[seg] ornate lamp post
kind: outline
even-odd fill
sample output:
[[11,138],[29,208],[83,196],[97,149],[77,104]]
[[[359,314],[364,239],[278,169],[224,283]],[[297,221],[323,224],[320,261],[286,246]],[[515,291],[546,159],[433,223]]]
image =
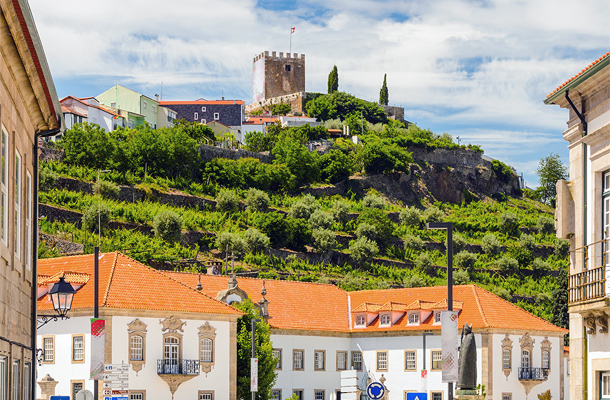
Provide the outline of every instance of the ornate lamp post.
[[77,292],[70,283],[66,282],[64,277],[60,277],[59,281],[55,283],[49,292],[49,295],[53,304],[53,307],[57,314],[55,315],[38,315],[38,325],[37,329],[39,329],[47,323],[51,321],[56,321],[62,319],[68,319],[70,318],[66,315],[71,308],[74,294]]

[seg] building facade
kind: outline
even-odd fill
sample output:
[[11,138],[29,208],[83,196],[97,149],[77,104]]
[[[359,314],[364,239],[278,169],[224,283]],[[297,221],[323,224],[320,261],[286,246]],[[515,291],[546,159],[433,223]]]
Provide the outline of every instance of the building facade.
[[162,101],[158,104],[176,111],[176,119],[183,119],[187,121],[207,124],[214,122],[222,124],[228,127],[234,133],[236,137],[241,136],[242,130],[242,123],[244,120],[244,100],[205,100],[201,99],[194,101]]
[[36,319],[34,298],[37,245],[37,210],[34,206],[34,196],[36,184],[37,158],[34,152],[39,136],[58,134],[61,126],[61,110],[52,79],[27,1],[4,1],[0,2],[0,81],[0,151],[3,162],[0,168],[0,369],[0,398],[32,399],[34,360],[32,349],[35,339]]
[[[100,317],[105,319],[104,364],[128,364],[129,400],[164,399],[236,400],[237,319],[243,314],[235,309],[119,253],[100,254],[99,268],[100,280]],[[81,389],[94,390],[93,381],[89,378],[92,358],[100,348],[92,348],[91,319],[93,315],[94,265],[93,254],[42,260],[39,265],[38,308],[42,313],[50,308],[47,293],[52,284],[62,275],[76,289],[69,321],[51,322],[39,330],[37,340],[41,355],[38,377],[37,398],[48,399],[53,395],[69,396],[72,400]]]
[[558,237],[570,240],[569,314],[570,318],[570,399],[610,399],[610,335],[608,331],[608,319],[610,315],[610,260],[609,255],[610,239],[610,52],[601,57],[547,96],[544,104],[555,104],[569,111],[567,127],[562,136],[569,144],[569,182],[559,180],[557,187],[556,227]]
[[72,96],[67,96],[60,101],[64,118],[64,126],[66,130],[71,128],[74,124],[86,122],[99,125],[103,129],[108,132],[115,130],[120,126],[125,127],[125,119],[112,109],[101,106],[99,101],[93,97],[79,99]]

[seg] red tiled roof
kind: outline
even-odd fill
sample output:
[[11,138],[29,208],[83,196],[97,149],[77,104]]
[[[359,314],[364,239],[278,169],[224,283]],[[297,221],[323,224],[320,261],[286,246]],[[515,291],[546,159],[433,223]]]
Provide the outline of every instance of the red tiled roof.
[[610,57],[610,51],[605,54],[594,61],[584,69],[582,70],[574,76],[559,86],[552,92],[547,95],[547,98],[551,96],[576,79],[584,73],[600,62],[604,60],[605,58]]
[[159,101],[158,104],[162,106],[171,105],[225,105],[244,104],[244,100],[197,100],[193,101]]
[[365,312],[374,313],[379,311],[382,306],[378,304],[367,303],[363,303],[353,309],[353,312]]
[[248,119],[243,123],[249,124],[247,123],[257,124],[270,123],[274,123],[279,121],[279,117],[261,117],[258,116],[254,117],[247,117]]
[[[99,265],[99,279],[100,307],[111,309],[127,309],[173,311],[241,315],[241,312],[226,304],[218,301],[185,285],[158,271],[136,261],[118,252],[100,254]],[[45,282],[50,277],[65,273],[69,282],[75,274],[94,276],[94,255],[84,255],[38,260],[38,272]],[[94,292],[93,279],[89,279],[77,292],[74,297],[72,309],[87,308],[93,308]],[[51,310],[52,306],[45,294],[38,301],[38,310]]]

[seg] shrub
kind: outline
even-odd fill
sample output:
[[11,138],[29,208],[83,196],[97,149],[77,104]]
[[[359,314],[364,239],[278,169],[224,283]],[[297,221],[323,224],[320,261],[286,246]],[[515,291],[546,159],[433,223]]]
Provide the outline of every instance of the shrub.
[[494,234],[486,234],[482,239],[482,250],[487,254],[492,254],[494,255],[499,253],[501,248],[501,244],[500,243]]
[[334,223],[334,220],[331,214],[325,212],[319,209],[313,212],[309,218],[308,222],[309,226],[312,230],[315,229],[324,229],[326,230],[331,229]]
[[458,268],[463,269],[469,272],[473,272],[478,257],[476,254],[465,251],[462,251],[455,255],[453,261],[454,265]]
[[348,291],[360,290],[364,288],[365,282],[364,278],[356,276],[352,272],[348,272],[341,280],[337,282],[338,286],[342,289]]
[[511,297],[511,293],[506,289],[501,287],[497,287],[493,289],[492,288],[492,293],[493,293],[497,296],[507,301],[510,301],[512,296]]
[[312,232],[312,236],[314,247],[319,251],[325,253],[332,250],[336,248],[337,244],[334,232],[329,229],[314,229]]
[[48,191],[53,188],[56,182],[59,177],[58,173],[48,168],[41,168],[39,172],[39,185],[40,191]]
[[245,242],[247,250],[252,253],[258,253],[266,250],[270,245],[270,240],[268,236],[258,230],[254,228],[250,228],[243,233],[243,238]]
[[531,252],[532,251],[537,248],[536,247],[536,241],[534,237],[534,236],[527,234],[522,234],[519,239],[519,245],[523,248]]
[[216,197],[216,208],[221,211],[225,211],[230,212],[238,209],[239,203],[239,198],[236,193],[231,190],[225,189],[221,189]]
[[269,238],[273,247],[280,248],[286,246],[289,240],[290,230],[290,224],[284,214],[276,212],[268,212],[270,213],[258,214],[254,220],[254,226],[259,229],[262,233],[266,234]]
[[508,235],[516,235],[519,227],[519,220],[516,214],[508,212],[503,212],[500,216],[500,231]]
[[412,226],[419,226],[420,222],[420,214],[419,210],[414,207],[407,207],[400,211],[399,218],[401,223],[405,225]]
[[532,269],[537,276],[538,276],[545,272],[550,270],[550,266],[548,262],[545,261],[540,258],[536,258],[533,262],[532,265]]
[[439,208],[435,206],[431,206],[426,209],[422,214],[422,218],[425,223],[432,222],[441,222],[442,220],[445,216],[444,212],[439,209]]
[[363,264],[369,261],[379,253],[379,249],[375,242],[365,237],[362,237],[358,239],[350,242],[349,250],[351,255],[352,260],[356,263]]
[[554,254],[558,256],[563,257],[567,255],[569,250],[570,244],[571,243],[567,240],[556,238],[554,244]]
[[116,184],[112,182],[101,180],[103,181],[98,181],[93,184],[92,189],[94,194],[100,194],[104,198],[117,199],[120,191],[120,187]]
[[155,216],[153,220],[153,230],[156,236],[170,243],[180,242],[182,238],[183,221],[181,216],[175,212],[170,210],[160,210]]
[[247,192],[245,200],[246,205],[248,210],[253,211],[259,212],[263,212],[267,211],[269,203],[269,197],[266,192],[255,188],[250,188]]
[[362,203],[364,207],[369,208],[384,209],[385,207],[385,201],[380,197],[373,194],[369,194],[364,197],[364,198]]
[[432,261],[429,256],[428,253],[420,253],[415,262],[415,265],[418,269],[426,274],[431,276],[435,270],[434,271],[434,266]]
[[405,250],[410,249],[410,250],[419,251],[424,249],[425,244],[423,240],[418,236],[417,236],[409,234],[405,236],[404,241],[404,248]]
[[376,241],[378,236],[378,232],[376,226],[366,223],[362,223],[358,225],[358,226],[355,233],[357,238],[359,238],[359,239],[364,237],[370,240],[375,241]]
[[218,234],[217,235],[215,244],[218,250],[228,255],[229,254],[233,253],[237,255],[243,254],[245,251],[247,246],[245,240],[238,235],[237,234],[225,231]]
[[365,223],[373,225],[377,228],[377,244],[381,247],[385,247],[386,243],[390,240],[394,232],[394,226],[389,218],[387,213],[381,210],[368,208],[361,212],[357,220],[357,224]]
[[413,275],[406,277],[403,282],[403,286],[406,288],[422,287],[426,286],[426,283],[424,279],[418,275]]
[[313,195],[307,194],[300,200],[296,202],[291,206],[289,214],[294,218],[301,218],[307,220],[311,215],[316,210],[320,209],[320,206]]
[[344,225],[348,219],[348,215],[350,208],[349,204],[343,201],[337,200],[333,202],[333,207],[331,213],[335,221],[339,222]]
[[537,228],[538,232],[545,234],[551,233],[554,232],[554,219],[548,216],[543,215],[538,218],[537,224]]
[[519,271],[519,264],[517,260],[511,257],[507,256],[503,256],[503,257],[496,261],[495,264],[496,268],[501,272],[505,274],[513,274]]
[[305,251],[305,246],[311,242],[311,237],[312,233],[310,229],[306,220],[302,219],[286,218],[288,233],[287,242],[286,246],[292,250],[301,251]]
[[[101,224],[101,230],[103,231],[107,229],[109,225],[110,217],[110,211],[108,207],[103,204],[91,204],[87,209],[83,215],[82,220],[86,230],[94,232],[99,232],[98,228]],[[98,219],[100,224],[98,226]],[[99,210],[99,216],[97,215]]]
[[453,251],[456,253],[461,251],[464,250],[467,244],[467,240],[461,235],[457,233],[453,235]]
[[469,283],[470,282],[470,278],[469,273],[465,270],[457,270],[453,271],[453,284],[456,285],[465,285]]

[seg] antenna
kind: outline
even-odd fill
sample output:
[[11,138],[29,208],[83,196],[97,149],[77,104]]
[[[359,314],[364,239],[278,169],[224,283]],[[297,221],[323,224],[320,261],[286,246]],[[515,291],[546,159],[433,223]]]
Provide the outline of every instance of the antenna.
[[161,83],[161,87],[160,96],[161,102],[163,99],[163,80]]

